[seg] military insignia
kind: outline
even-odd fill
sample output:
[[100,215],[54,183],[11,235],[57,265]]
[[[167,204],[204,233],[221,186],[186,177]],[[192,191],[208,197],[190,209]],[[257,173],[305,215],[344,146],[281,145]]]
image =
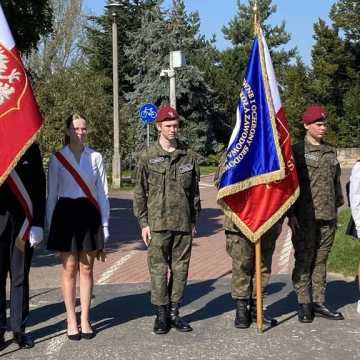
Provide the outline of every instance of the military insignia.
[[162,162],[166,159],[163,157],[159,157],[151,159],[149,161],[150,164],[157,164]]
[[19,109],[20,102],[25,92],[27,85],[27,78],[19,61],[13,53],[7,49],[0,43],[0,118],[12,110]]
[[179,166],[179,173],[181,174],[189,171],[193,169],[193,164],[187,164]]

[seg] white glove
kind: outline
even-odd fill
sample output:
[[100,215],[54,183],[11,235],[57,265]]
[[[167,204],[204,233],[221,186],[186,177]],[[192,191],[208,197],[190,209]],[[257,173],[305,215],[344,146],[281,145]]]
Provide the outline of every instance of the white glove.
[[31,247],[35,247],[43,241],[44,236],[42,227],[33,226],[32,228],[31,226],[29,237],[30,245]]
[[108,243],[106,242],[108,241],[110,236],[109,229],[107,225],[106,225],[104,226],[103,227],[104,243]]

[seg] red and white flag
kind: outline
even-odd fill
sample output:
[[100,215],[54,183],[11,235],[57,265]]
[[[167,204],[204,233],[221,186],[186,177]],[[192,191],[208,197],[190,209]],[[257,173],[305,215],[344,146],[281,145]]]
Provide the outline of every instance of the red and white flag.
[[30,83],[24,68],[2,8],[0,4],[0,185],[4,182],[19,159],[30,145],[33,143],[42,125],[42,118],[32,91]]

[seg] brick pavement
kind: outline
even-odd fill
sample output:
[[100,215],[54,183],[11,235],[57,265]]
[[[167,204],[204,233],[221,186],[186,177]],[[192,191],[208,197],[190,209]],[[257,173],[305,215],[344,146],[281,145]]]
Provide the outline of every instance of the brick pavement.
[[[112,208],[110,226],[112,237],[109,245],[111,250],[106,263],[97,264],[95,268],[95,283],[100,284],[133,283],[140,282],[149,282],[146,254],[146,247],[140,239],[140,231],[132,211],[131,193],[118,192],[112,194]],[[231,276],[231,260],[225,249],[225,238],[222,229],[223,215],[216,203],[216,189],[212,185],[212,176],[202,178],[200,186],[201,190],[202,210],[199,220],[197,237],[194,239],[189,274],[189,280],[196,280],[215,279]],[[274,256],[273,273],[288,273],[291,268],[291,243],[289,246],[288,228],[284,226],[283,232],[279,239]]]
[[[149,281],[145,246],[140,238],[140,231],[132,209],[132,192],[113,192],[111,198],[111,217],[110,222],[111,238],[108,245],[109,251],[106,263],[95,263],[95,283],[100,284],[137,283]],[[208,176],[201,179],[201,188],[202,210],[198,227],[198,237],[194,239],[190,268],[189,279],[194,280],[214,279],[231,276],[231,261],[225,250],[225,237],[221,228],[223,219],[222,211],[218,207],[216,203],[216,190],[212,185],[212,176]],[[32,289],[59,287],[60,267],[59,259],[55,255],[44,250],[37,250],[33,262],[30,279]],[[273,268],[273,274],[291,273],[293,261],[292,250],[288,228],[284,226],[283,231],[278,240],[274,255]],[[344,168],[342,176],[342,184],[344,188],[349,177],[350,169]]]

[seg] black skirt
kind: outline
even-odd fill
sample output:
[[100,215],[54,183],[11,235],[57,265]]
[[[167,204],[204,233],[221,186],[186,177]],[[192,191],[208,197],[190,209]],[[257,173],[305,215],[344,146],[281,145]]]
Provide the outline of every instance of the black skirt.
[[359,240],[357,236],[357,231],[355,225],[355,223],[352,216],[351,216],[346,230],[345,233],[347,235],[353,236]]
[[90,251],[99,250],[104,248],[104,238],[101,223],[101,219],[99,211],[85,198],[79,198],[75,199],[67,198],[60,198],[56,204],[52,218],[47,246],[47,249],[52,251],[69,252]]

